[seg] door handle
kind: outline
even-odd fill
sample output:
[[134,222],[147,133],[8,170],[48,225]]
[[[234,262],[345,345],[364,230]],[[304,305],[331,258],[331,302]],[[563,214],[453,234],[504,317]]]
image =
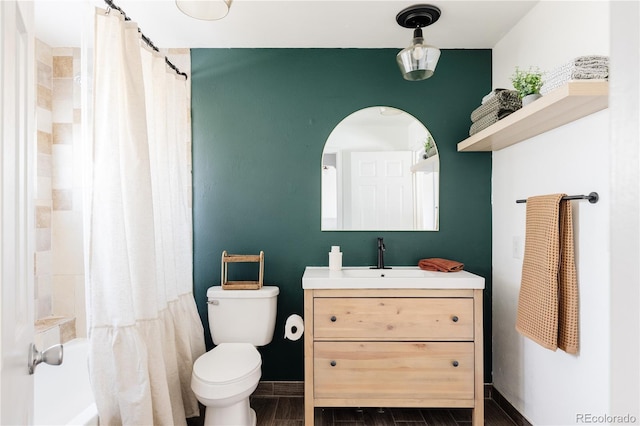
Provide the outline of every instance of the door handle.
[[43,362],[50,365],[60,365],[63,361],[63,345],[61,344],[54,345],[41,352],[37,350],[35,344],[31,342],[28,359],[28,370],[30,375],[34,374],[35,369],[37,365]]

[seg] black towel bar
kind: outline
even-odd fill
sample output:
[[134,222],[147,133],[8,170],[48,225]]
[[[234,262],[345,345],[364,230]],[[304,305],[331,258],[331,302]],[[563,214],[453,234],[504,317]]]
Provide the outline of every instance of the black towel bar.
[[[566,196],[562,197],[562,200],[580,200],[585,199],[589,201],[589,202],[593,204],[598,202],[599,198],[599,196],[597,192],[592,192],[588,195],[576,195]],[[525,199],[520,199],[515,201],[517,202],[515,203],[525,203],[528,201]]]

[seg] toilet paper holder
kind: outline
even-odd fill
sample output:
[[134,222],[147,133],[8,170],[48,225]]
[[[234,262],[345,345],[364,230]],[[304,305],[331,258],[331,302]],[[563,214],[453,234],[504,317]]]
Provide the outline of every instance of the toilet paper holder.
[[300,315],[296,314],[291,314],[285,322],[285,333],[284,338],[290,340],[295,341],[300,339],[304,332],[304,320]]

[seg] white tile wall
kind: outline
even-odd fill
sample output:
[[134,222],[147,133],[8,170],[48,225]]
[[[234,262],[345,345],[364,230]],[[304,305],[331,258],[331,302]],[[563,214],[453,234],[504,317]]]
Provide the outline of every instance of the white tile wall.
[[55,316],[74,317],[77,336],[86,336],[83,240],[82,195],[83,143],[79,118],[81,114],[80,104],[81,86],[72,78],[78,73],[80,65],[80,48],[54,48],[53,53],[53,74],[52,119],[53,123],[52,170],[51,186],[53,206],[52,221],[52,238],[53,280],[52,309]]
[[[82,221],[81,210],[73,211],[73,188],[81,185],[82,174],[76,171],[82,169],[81,157],[75,155],[83,143],[79,139],[80,132],[74,129],[79,123],[74,126],[74,118],[79,115],[79,105],[74,110],[74,100],[80,96],[75,93],[76,86],[73,81],[73,68],[77,66],[74,52],[79,59],[79,49],[53,48],[36,39],[36,69],[38,101],[36,116],[38,135],[37,180],[35,233],[36,239],[34,295],[36,320],[40,323],[44,320],[49,321],[56,315],[72,318],[79,315],[78,323],[86,336],[86,326],[84,300],[84,280],[82,242]],[[47,340],[52,344],[60,341],[59,329],[56,327],[39,336],[39,340]],[[79,199],[77,205],[83,205]]]
[[54,274],[53,279],[53,289],[52,306],[54,315],[72,318],[76,316],[75,275],[62,275]]

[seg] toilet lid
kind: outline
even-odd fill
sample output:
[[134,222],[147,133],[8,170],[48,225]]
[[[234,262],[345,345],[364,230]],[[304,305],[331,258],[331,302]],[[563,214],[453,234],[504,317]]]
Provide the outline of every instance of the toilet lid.
[[236,381],[242,378],[261,366],[261,357],[258,351],[252,344],[246,343],[223,343],[198,358],[194,364],[193,373],[202,381],[221,384]]

